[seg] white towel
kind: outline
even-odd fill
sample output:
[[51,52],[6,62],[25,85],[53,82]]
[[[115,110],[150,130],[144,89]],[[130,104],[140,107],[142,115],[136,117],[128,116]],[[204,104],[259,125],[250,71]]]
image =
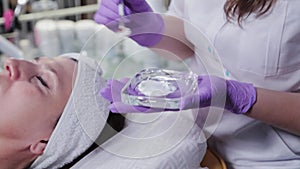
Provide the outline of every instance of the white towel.
[[102,130],[106,122],[109,113],[108,106],[108,102],[101,97],[100,92],[101,88],[105,86],[105,81],[101,78],[102,72],[95,61],[85,56],[73,53],[64,55],[66,57],[71,57],[78,60],[78,66],[76,79],[71,95],[63,112],[51,136],[43,153],[31,166],[31,168],[38,169],[56,169],[70,162],[85,151],[89,147],[90,147]]
[[96,169],[164,169],[199,169],[200,163],[206,151],[206,141],[200,128],[194,124],[194,117],[192,111],[189,110],[178,113],[170,112],[166,112],[159,114],[132,114],[127,118],[127,122],[130,121],[127,127],[121,132],[95,150],[75,165],[72,169],[85,169],[89,168]]

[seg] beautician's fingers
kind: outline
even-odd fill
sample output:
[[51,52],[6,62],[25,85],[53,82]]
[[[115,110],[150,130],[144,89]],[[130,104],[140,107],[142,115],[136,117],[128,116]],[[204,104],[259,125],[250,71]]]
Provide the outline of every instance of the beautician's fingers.
[[186,97],[185,97],[181,99],[179,108],[182,110],[184,110],[194,108],[198,108],[200,103],[200,99],[198,95],[191,95]]
[[111,79],[107,81],[107,83],[105,87],[101,89],[101,91],[100,92],[103,97],[111,102],[114,102],[121,101],[121,91],[122,89],[125,85],[129,79],[130,78],[123,78],[119,80],[117,80]]
[[127,83],[125,83],[121,81],[115,80],[111,80],[107,82],[109,83],[108,84],[111,90],[112,90],[112,94],[114,92],[118,92],[122,90],[122,89],[125,85]]
[[112,94],[111,93],[111,89],[110,88],[106,86],[107,87],[102,88],[100,92],[101,96],[105,99],[111,102],[113,101]]
[[120,16],[119,12],[119,8],[120,0],[102,0],[100,4],[99,8],[96,12],[94,16],[94,21],[100,24],[104,24],[105,25],[109,28],[114,31],[117,31],[118,25],[118,21],[121,16]]
[[121,81],[116,80],[112,80],[111,83],[110,90],[112,101],[113,102],[117,102],[121,101],[121,92],[123,88],[126,84],[126,82],[123,82],[121,78]]
[[119,80],[119,81],[125,85],[130,79],[131,78],[123,78]]
[[[100,15],[106,18],[111,21],[120,18],[119,9],[119,5],[121,0],[102,0],[100,4],[99,8],[96,12],[95,16],[99,16]],[[102,20],[96,20],[96,22],[100,22]],[[106,23],[101,23],[104,24]]]
[[151,12],[152,12],[152,10],[149,4],[144,0],[124,0],[125,5],[128,6],[128,7],[132,12],[133,13]]
[[163,109],[151,108],[150,107],[136,106],[128,105],[121,102],[114,102],[110,105],[109,109],[110,107],[111,112],[116,113],[156,113],[164,111]]
[[179,109],[180,107],[180,110],[183,110],[195,108],[201,108],[206,107],[211,105],[211,95],[209,94],[207,94],[207,90],[202,88],[200,89],[193,94],[181,98]]
[[120,83],[117,81],[108,81],[107,85],[103,88],[101,89],[100,93],[102,96],[103,97],[109,101],[112,102],[116,101],[120,101],[120,94],[122,87],[122,83]]

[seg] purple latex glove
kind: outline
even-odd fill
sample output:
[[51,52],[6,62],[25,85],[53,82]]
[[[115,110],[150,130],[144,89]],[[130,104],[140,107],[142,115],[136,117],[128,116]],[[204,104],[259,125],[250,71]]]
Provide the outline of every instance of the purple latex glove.
[[[137,112],[143,113],[158,112],[165,111],[168,109],[153,108],[141,106],[134,106],[126,104],[121,101],[121,91],[122,89],[128,81],[130,79],[126,78],[124,78],[119,81],[117,80],[108,80],[107,83],[106,87],[104,87],[101,91],[101,95],[106,99],[111,102],[110,109],[112,112],[117,113],[139,113]],[[133,94],[134,91],[131,91],[131,94]],[[137,95],[138,95],[138,93],[134,93]]]
[[198,76],[198,92],[192,95],[183,98],[181,104],[180,109],[186,109],[211,106],[222,107],[234,113],[238,114],[242,114],[248,112],[256,101],[256,90],[253,85],[248,83],[244,83],[232,80],[227,80],[220,78],[216,76]]
[[[164,30],[164,23],[162,18],[159,14],[155,14],[145,0],[123,0],[125,5],[125,10],[124,12],[126,16],[122,18],[125,22],[125,26],[131,30],[131,34],[129,37],[135,41],[139,44],[143,46],[150,47],[154,45],[160,41],[162,37]],[[95,14],[94,19],[97,23],[106,25],[110,29],[116,32],[118,29],[119,22],[121,21],[121,16],[120,16],[118,7],[122,0],[102,0],[99,8]]]
[[[248,112],[256,100],[256,91],[252,84],[237,82],[239,81],[227,80],[214,76],[198,76],[198,90],[193,94],[182,98],[180,106],[180,110],[190,109],[195,108],[199,108],[211,106],[222,107],[234,113],[238,114],[242,114]],[[165,109],[152,108],[140,106],[132,106],[122,103],[121,98],[121,90],[129,79],[123,79],[120,81],[114,80],[108,82],[107,86],[103,89],[101,93],[103,97],[112,102],[110,107],[111,111],[120,113],[133,112],[155,112],[167,110]],[[176,111],[175,109],[170,111]]]

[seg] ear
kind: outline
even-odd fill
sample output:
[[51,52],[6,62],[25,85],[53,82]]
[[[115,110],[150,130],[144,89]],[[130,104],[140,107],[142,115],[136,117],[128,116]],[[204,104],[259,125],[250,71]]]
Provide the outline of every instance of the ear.
[[30,145],[30,149],[31,153],[38,155],[44,154],[43,153],[44,149],[46,148],[47,144],[48,141],[43,140],[39,140],[41,141],[34,143]]

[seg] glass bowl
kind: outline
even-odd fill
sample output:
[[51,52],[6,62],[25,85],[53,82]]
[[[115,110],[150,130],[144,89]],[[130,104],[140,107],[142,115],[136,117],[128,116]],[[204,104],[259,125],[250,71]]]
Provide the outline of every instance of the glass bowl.
[[170,109],[179,109],[180,103],[181,98],[189,95],[195,92],[197,88],[198,81],[197,80],[197,75],[191,72],[183,72],[172,70],[161,69],[155,68],[149,68],[143,70],[139,72],[132,78],[131,78],[123,88],[121,92],[121,96],[122,102],[130,105],[137,106],[142,106],[155,108]]

